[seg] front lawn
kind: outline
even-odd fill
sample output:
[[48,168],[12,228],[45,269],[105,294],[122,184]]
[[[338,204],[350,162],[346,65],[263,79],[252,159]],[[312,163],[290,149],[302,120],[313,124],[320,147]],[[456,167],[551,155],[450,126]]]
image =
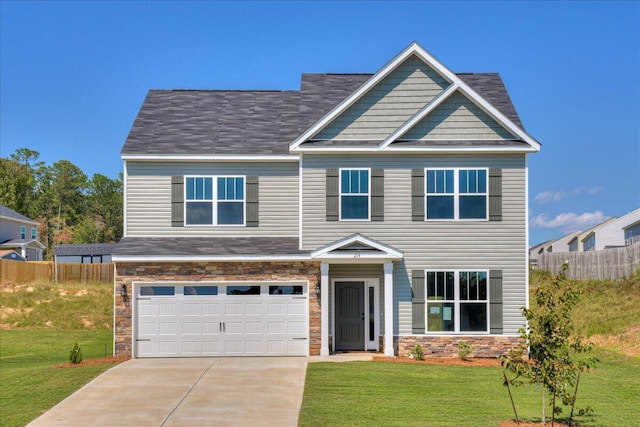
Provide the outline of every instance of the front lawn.
[[107,355],[112,355],[112,331],[107,329],[90,330],[0,330],[0,424],[7,427],[24,426],[98,375],[113,366],[116,363],[92,364],[85,364],[62,368],[55,366],[68,362],[68,355],[76,340],[81,348],[85,360],[103,358],[106,346]]
[[[308,365],[304,398],[299,420],[299,426],[496,426],[500,422],[514,417],[507,391],[502,385],[500,368],[437,366],[377,362],[350,362],[346,363],[314,363]],[[640,360],[602,353],[600,357],[602,361],[594,372],[582,376],[577,406],[590,406],[595,410],[592,418],[576,418],[584,426],[623,426],[640,425],[640,393]],[[530,421],[540,421],[541,413],[540,390],[527,385],[513,390],[519,416]]]

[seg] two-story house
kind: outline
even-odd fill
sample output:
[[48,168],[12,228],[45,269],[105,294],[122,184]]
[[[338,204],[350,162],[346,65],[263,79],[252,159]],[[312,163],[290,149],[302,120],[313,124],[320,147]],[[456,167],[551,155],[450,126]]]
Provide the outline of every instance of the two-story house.
[[39,223],[5,206],[0,205],[0,250],[12,250],[19,254],[22,259],[34,261],[42,261],[45,247],[42,243],[38,241],[38,227]]
[[125,236],[112,252],[115,265],[115,354],[137,357],[288,355],[327,355],[335,351],[379,351],[389,356],[406,354],[418,343],[427,354],[455,355],[459,340],[472,344],[476,356],[496,356],[514,345],[525,322],[520,309],[528,304],[528,261],[527,154],[539,151],[541,145],[525,131],[498,73],[455,73],[414,42],[373,74],[303,74],[299,91],[152,90],[148,93],[121,152],[124,162]]

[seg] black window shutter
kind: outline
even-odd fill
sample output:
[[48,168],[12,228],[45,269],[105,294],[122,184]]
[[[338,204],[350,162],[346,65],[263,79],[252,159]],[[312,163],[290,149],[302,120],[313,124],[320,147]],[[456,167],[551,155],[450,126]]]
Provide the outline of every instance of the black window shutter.
[[258,176],[248,176],[246,179],[246,227],[258,227],[259,223],[259,180]]
[[326,221],[339,221],[339,170],[336,168],[330,168],[326,170]]
[[502,270],[490,270],[489,273],[490,301],[490,333],[495,334],[503,334],[503,299],[502,284],[503,280],[502,275]]
[[489,221],[502,221],[502,169],[498,168],[491,168],[489,171]]
[[412,221],[425,221],[425,208],[424,169],[412,169],[412,177],[411,181],[412,195]]
[[412,332],[415,334],[425,334],[425,275],[424,270],[412,270]]
[[384,221],[384,169],[371,169],[371,221]]
[[172,227],[184,227],[184,176],[180,175],[178,176],[172,176],[171,181],[171,221]]

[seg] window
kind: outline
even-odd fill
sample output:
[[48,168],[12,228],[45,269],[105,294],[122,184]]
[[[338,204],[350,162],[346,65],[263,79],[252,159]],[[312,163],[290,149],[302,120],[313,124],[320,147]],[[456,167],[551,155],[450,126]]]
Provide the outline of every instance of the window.
[[140,286],[140,296],[171,296],[175,295],[175,286]]
[[26,239],[26,226],[21,226],[20,229],[20,238],[22,239]]
[[186,177],[186,225],[244,225],[245,209],[245,177],[230,176],[228,177]]
[[426,220],[455,220],[488,219],[488,211],[487,169],[425,169]]
[[226,295],[260,295],[260,286],[226,286]]
[[640,224],[627,228],[624,232],[625,244],[627,246],[629,246],[640,241]]
[[37,240],[37,229],[35,228],[31,228],[31,239],[35,240],[36,238]]
[[340,219],[345,220],[369,220],[370,194],[370,184],[369,180],[370,174],[368,169],[345,169],[340,171]]
[[199,295],[214,296],[218,295],[218,286],[184,286],[183,293],[186,296],[194,296]]
[[584,241],[583,242],[583,251],[587,252],[585,251],[595,250],[595,234],[592,234],[589,238]]
[[277,286],[269,286],[269,295],[303,295],[303,286],[297,285],[292,286],[290,285],[281,285]]
[[578,239],[576,238],[569,243],[569,252],[577,252],[578,248]]
[[489,309],[488,290],[488,273],[484,271],[427,271],[425,276],[426,296],[426,332],[488,332],[488,313]]

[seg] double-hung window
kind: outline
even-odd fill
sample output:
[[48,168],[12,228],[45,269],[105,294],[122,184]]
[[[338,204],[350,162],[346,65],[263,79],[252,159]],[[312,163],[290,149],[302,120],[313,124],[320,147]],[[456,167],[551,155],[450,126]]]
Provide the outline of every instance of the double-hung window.
[[37,229],[34,227],[32,227],[31,230],[31,239],[35,240],[36,238],[37,240]]
[[370,220],[370,169],[340,169],[340,220]]
[[488,332],[488,316],[489,310],[488,287],[488,271],[426,271],[425,278],[426,294],[426,331],[431,332]]
[[449,169],[425,169],[425,184],[426,220],[463,220],[488,219],[488,200],[487,169],[472,169],[453,168]]
[[186,176],[185,200],[186,225],[244,225],[245,219],[245,176],[222,176],[218,177]]
[[26,239],[26,226],[21,226],[20,229],[20,238],[22,239]]

